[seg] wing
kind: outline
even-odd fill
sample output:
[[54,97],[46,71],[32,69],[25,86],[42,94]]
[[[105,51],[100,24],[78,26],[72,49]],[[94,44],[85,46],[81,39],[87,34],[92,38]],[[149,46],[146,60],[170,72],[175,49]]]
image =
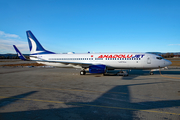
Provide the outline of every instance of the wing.
[[27,60],[24,56],[18,49],[14,44],[13,46],[14,48],[17,53],[19,58],[22,60]]
[[62,61],[53,61],[47,60],[33,56],[29,56],[32,57],[40,59],[38,60],[32,60],[30,61],[43,62],[55,63],[59,63],[67,65],[69,64],[74,65],[78,65],[82,66],[86,65],[89,66],[94,64],[90,63],[85,62],[87,63],[80,62],[76,62]]
[[93,65],[91,64],[93,63],[86,63],[78,62],[74,62],[60,61],[51,61],[40,58],[39,57],[31,56],[30,57],[38,58],[40,60],[34,60],[26,59],[24,56],[14,44],[13,46],[14,48],[18,55],[18,56],[21,60],[28,61],[44,62],[53,63],[60,63],[66,65],[70,64],[73,65],[87,66]]

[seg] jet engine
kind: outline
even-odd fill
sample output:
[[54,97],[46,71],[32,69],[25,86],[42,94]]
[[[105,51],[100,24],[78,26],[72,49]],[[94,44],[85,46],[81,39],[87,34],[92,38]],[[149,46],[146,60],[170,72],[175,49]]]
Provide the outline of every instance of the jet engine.
[[105,73],[106,67],[105,65],[91,65],[93,66],[89,66],[89,73]]

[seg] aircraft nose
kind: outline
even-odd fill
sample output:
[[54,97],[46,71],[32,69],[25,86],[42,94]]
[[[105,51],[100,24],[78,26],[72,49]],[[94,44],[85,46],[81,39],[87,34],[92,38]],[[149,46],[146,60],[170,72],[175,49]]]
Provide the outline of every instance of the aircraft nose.
[[166,60],[165,62],[165,66],[166,65],[168,66],[172,64],[172,62],[168,60]]

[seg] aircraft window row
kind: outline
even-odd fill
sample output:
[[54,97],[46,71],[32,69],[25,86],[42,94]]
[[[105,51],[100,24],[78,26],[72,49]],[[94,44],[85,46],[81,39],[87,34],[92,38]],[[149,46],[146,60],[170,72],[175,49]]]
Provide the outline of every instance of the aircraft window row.
[[[49,60],[93,60],[93,58],[49,58]],[[139,60],[142,58],[106,58],[106,60]],[[95,60],[103,60],[103,58],[95,58]],[[163,59],[161,57],[157,57],[157,59]]]
[[93,58],[49,58],[49,60],[93,60]]
[[106,60],[140,60],[142,58],[106,58]]
[[95,60],[103,60],[103,58],[95,58]]

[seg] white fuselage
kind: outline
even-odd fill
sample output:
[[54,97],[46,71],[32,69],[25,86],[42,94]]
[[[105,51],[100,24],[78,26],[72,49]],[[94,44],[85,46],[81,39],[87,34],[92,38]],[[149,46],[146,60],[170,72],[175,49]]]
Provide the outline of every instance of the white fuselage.
[[[167,66],[171,64],[171,62],[157,55],[152,54],[148,53],[88,53],[86,54],[49,54],[31,55],[30,59],[35,60],[39,60],[50,61],[49,63],[47,62],[41,62],[41,63],[52,66],[65,67],[85,68],[90,66],[91,65],[106,65],[107,68],[120,69],[151,69],[162,68]],[[59,62],[66,62],[64,63],[57,63]],[[73,63],[78,63],[77,65]],[[54,64],[53,62],[54,60]]]

